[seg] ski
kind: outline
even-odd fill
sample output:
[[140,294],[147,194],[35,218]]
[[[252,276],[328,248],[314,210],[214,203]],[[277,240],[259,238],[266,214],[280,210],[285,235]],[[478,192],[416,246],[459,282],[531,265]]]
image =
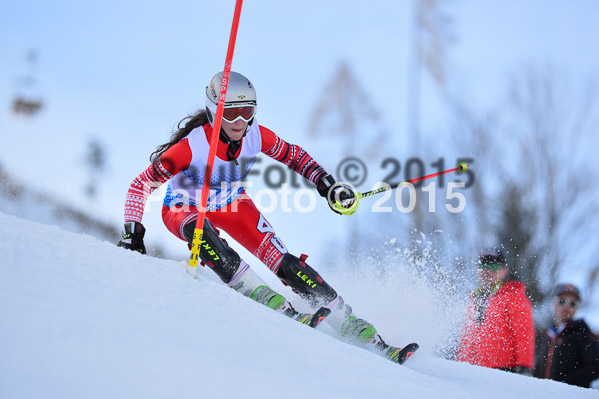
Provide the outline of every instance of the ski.
[[331,310],[325,307],[322,307],[313,314],[307,313],[299,313],[293,317],[297,321],[301,323],[309,326],[313,328],[317,327],[331,312]]
[[400,364],[404,364],[414,353],[420,346],[416,343],[411,343],[402,348],[399,348],[390,346],[385,352],[385,357],[390,360],[396,363]]
[[376,335],[371,343],[374,344],[374,348],[377,352],[387,359],[399,364],[404,364],[414,353],[420,346],[416,343],[411,343],[403,347],[396,347],[386,344],[380,335],[376,334]]

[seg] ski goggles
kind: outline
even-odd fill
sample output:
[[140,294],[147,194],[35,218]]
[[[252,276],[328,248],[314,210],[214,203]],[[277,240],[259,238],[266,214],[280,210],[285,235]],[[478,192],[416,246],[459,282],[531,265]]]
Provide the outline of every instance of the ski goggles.
[[500,264],[498,263],[481,263],[479,266],[480,269],[485,270],[489,269],[492,270],[498,270],[500,266]]
[[238,107],[233,106],[228,108],[226,106],[223,111],[223,120],[229,123],[233,123],[239,120],[243,120],[245,122],[250,122],[254,116],[256,107],[253,105],[245,105],[243,106],[236,106]]
[[565,298],[558,298],[557,303],[560,306],[569,306],[570,308],[574,308],[578,307],[579,303],[578,301],[574,300],[569,300],[569,301]]

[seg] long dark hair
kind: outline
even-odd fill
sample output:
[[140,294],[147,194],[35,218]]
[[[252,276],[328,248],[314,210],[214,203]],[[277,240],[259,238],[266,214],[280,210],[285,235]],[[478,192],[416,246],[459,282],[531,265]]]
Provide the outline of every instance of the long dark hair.
[[161,155],[178,142],[189,134],[192,130],[209,122],[207,114],[205,109],[201,109],[194,114],[187,116],[180,121],[177,126],[177,130],[171,135],[170,141],[157,147],[155,151],[150,156],[150,161],[153,162],[157,161]]

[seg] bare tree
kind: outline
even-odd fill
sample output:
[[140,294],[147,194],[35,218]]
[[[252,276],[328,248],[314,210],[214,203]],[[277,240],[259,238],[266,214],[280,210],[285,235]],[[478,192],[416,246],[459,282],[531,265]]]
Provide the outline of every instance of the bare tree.
[[[372,99],[367,93],[347,63],[341,62],[324,89],[322,99],[316,106],[312,114],[308,130],[308,135],[318,142],[323,143],[330,139],[328,155],[339,162],[344,158],[351,156],[360,158],[365,164],[372,162],[379,162],[382,151],[391,149],[381,143],[389,143],[387,131],[379,112]],[[362,254],[370,252],[369,240],[373,237],[368,231],[372,225],[371,215],[360,213],[351,217],[351,232],[348,228],[347,243],[348,263],[352,264],[361,257],[354,256],[357,251]],[[345,180],[343,175],[335,178]],[[331,169],[330,173],[334,174],[337,172]],[[357,183],[353,181],[347,181],[352,184]]]
[[421,150],[420,123],[420,107],[422,70],[428,71],[436,84],[442,89],[445,85],[446,81],[447,57],[448,47],[454,40],[452,19],[444,7],[450,2],[441,0],[414,0],[414,20],[412,28],[412,38],[411,42],[412,56],[408,71],[407,134],[411,141],[410,147],[414,156],[420,155]]
[[[585,260],[581,245],[589,245],[589,232],[596,231],[598,219],[589,210],[596,206],[597,190],[592,182],[596,179],[597,161],[588,150],[593,143],[593,118],[595,107],[595,90],[593,85],[586,81],[580,90],[560,79],[553,67],[527,68],[512,78],[509,84],[509,93],[503,106],[494,111],[491,118],[477,117],[463,105],[457,107],[464,145],[477,155],[479,179],[473,205],[470,210],[474,217],[492,229],[478,225],[478,241],[503,245],[513,266],[513,274],[525,282],[534,304],[542,304],[550,295],[550,289],[556,283],[560,271],[576,262],[593,262],[594,258]],[[588,274],[592,277],[597,274],[589,267]],[[468,246],[472,248],[477,245],[470,240]]]
[[324,94],[312,113],[308,129],[308,136],[316,138],[327,136],[334,137],[343,146],[343,156],[356,155],[358,149],[363,150],[366,143],[365,156],[374,156],[380,149],[379,141],[383,139],[386,133],[381,127],[381,118],[380,113],[374,105],[347,63],[341,62],[333,76],[323,91]]
[[98,193],[98,186],[102,175],[105,171],[107,164],[107,156],[104,143],[98,138],[94,137],[89,140],[87,146],[87,150],[84,161],[89,173],[88,175],[88,179],[85,186],[85,192],[88,197],[95,198]]

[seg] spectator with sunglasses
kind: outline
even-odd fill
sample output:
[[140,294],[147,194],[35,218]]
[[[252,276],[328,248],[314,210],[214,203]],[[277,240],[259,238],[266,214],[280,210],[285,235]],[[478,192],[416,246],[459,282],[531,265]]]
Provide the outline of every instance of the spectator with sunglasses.
[[526,295],[524,283],[517,281],[507,280],[509,269],[501,251],[493,249],[483,252],[478,261],[478,267],[479,287],[471,294],[471,300],[466,316],[465,325],[458,348],[457,360],[480,366],[531,375],[534,361],[534,350],[535,334],[531,302]]
[[[291,318],[313,327],[326,317],[326,322],[345,339],[358,345],[377,350],[383,355],[396,362],[402,362],[418,347],[415,343],[402,348],[386,345],[372,324],[354,314],[351,307],[337,293],[306,261],[307,255],[297,257],[289,252],[270,224],[245,192],[242,181],[246,178],[260,153],[282,163],[312,183],[334,212],[344,214],[355,205],[355,194],[350,187],[339,184],[300,146],[288,143],[266,127],[258,124],[256,116],[257,101],[254,86],[245,76],[235,72],[230,73],[220,132],[214,131],[217,108],[223,76],[222,72],[215,75],[206,88],[205,108],[182,120],[168,142],[158,147],[151,157],[152,164],[132,182],[128,191],[125,204],[123,238],[117,245],[145,254],[144,237],[145,229],[141,222],[147,198],[152,191],[168,181],[168,185],[162,211],[163,221],[170,232],[190,245],[193,240],[211,139],[215,135],[219,135],[216,150],[200,249],[200,260],[217,274],[224,283],[244,295]],[[220,230],[224,230],[236,241],[257,257],[282,281],[318,310],[314,313],[300,313],[282,296],[268,286],[220,235]]]
[[574,320],[581,302],[581,295],[579,289],[572,284],[558,284],[554,290],[554,319],[555,323],[544,329],[537,339],[537,353],[534,377],[549,379],[583,387],[590,387],[591,382],[599,378],[599,345],[597,335],[593,334],[586,322],[582,319]]

